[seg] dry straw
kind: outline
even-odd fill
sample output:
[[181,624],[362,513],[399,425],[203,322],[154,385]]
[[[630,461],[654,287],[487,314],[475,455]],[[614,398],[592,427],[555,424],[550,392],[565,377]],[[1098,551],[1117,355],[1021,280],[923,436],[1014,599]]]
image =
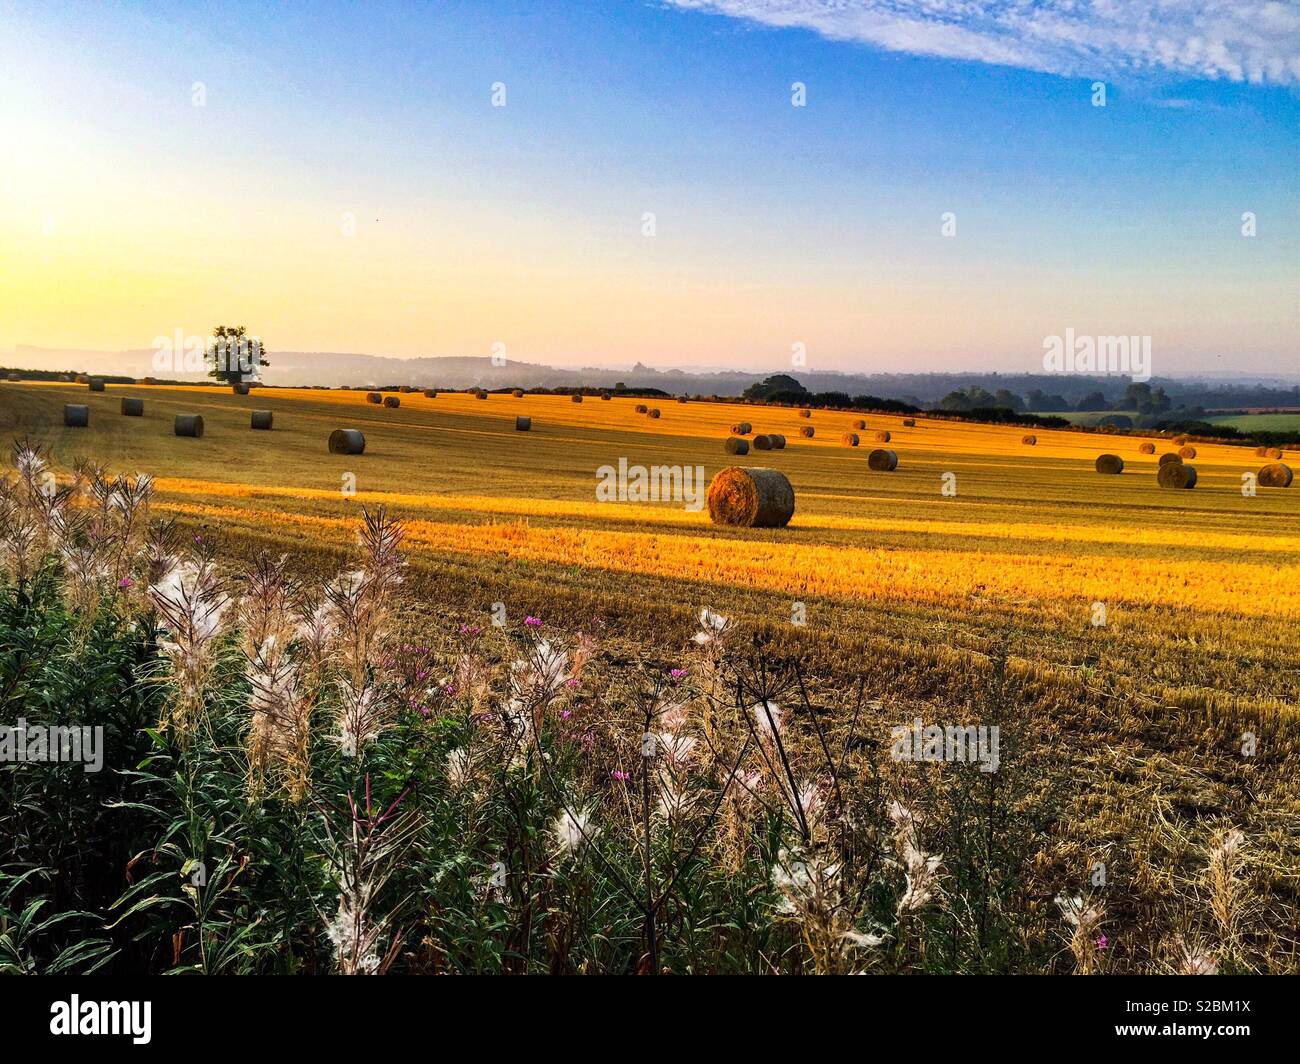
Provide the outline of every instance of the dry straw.
[[144,406],[143,399],[138,398],[125,397],[121,398],[120,411],[123,416],[139,417],[143,416]]
[[888,449],[874,449],[869,453],[867,462],[869,470],[881,472],[892,472],[896,470],[898,461],[896,452]]
[[73,404],[65,404],[63,415],[64,427],[88,427],[89,419],[89,407],[85,405]]
[[1096,471],[1099,473],[1113,475],[1122,473],[1124,466],[1123,460],[1120,456],[1112,454],[1103,454],[1097,457],[1095,464]]
[[1197,479],[1196,469],[1179,461],[1165,464],[1158,469],[1157,476],[1159,485],[1165,488],[1190,489],[1195,486]]
[[253,430],[271,430],[273,423],[273,413],[269,410],[255,410],[251,412],[250,428]]
[[[738,455],[745,455],[749,453],[750,447],[749,441],[735,437],[729,437],[724,444],[724,449],[727,454]],[[758,442],[756,438],[754,446],[758,447]]]
[[330,453],[335,454],[358,455],[363,454],[365,447],[365,436],[358,430],[352,429],[335,429],[328,438],[328,448]]
[[794,491],[787,477],[777,469],[729,467],[719,471],[708,485],[707,499],[710,516],[715,524],[745,527],[783,527],[789,523],[795,508]]
[[180,437],[201,438],[204,433],[204,421],[202,415],[177,415],[174,420],[174,434]]
[[1286,488],[1290,487],[1293,481],[1293,472],[1290,467],[1282,463],[1274,463],[1265,466],[1259,470],[1257,477],[1258,485],[1263,487]]

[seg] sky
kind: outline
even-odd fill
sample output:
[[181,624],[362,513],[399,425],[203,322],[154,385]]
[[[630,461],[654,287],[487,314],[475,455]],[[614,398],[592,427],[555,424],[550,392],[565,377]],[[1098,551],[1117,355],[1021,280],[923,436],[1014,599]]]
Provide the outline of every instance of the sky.
[[630,364],[856,372],[1041,370],[1045,338],[1065,334],[1151,336],[1153,373],[1300,373],[1300,7],[1268,0],[718,0],[395,4],[0,3],[0,353],[17,345],[104,350],[151,348],[157,336],[206,335],[216,323],[241,322],[270,350],[329,350],[401,356],[492,355],[562,366]]

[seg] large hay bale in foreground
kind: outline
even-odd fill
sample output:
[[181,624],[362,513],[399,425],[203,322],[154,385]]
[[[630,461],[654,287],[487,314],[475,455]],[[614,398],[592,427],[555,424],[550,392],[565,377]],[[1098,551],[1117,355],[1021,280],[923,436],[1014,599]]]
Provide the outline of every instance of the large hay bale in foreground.
[[846,447],[855,447],[859,446],[860,439],[858,434],[853,432],[848,432],[843,435],[842,442]]
[[874,471],[891,472],[896,470],[898,461],[896,452],[888,449],[874,449],[869,453],[867,461],[868,468]]
[[800,429],[800,435],[805,438],[813,438],[815,435],[815,430],[813,426],[805,426]]
[[1195,447],[1189,445],[1181,447],[1178,453],[1181,458],[1186,459],[1192,459],[1196,457],[1197,452]]
[[863,419],[857,419],[852,423],[852,427],[857,430],[864,430],[866,427],[866,421]]
[[177,415],[174,420],[174,434],[179,437],[201,438],[204,433],[204,421],[202,415]]
[[273,413],[269,410],[255,410],[251,412],[250,427],[253,430],[272,430],[273,424]]
[[363,453],[365,448],[365,437],[359,430],[351,429],[335,429],[328,438],[328,449],[331,454],[359,455]]
[[751,433],[752,429],[751,423],[745,422],[739,422],[731,425],[731,432],[735,435],[747,435]]
[[767,435],[773,449],[777,450],[784,449],[786,445],[786,438],[781,434],[772,433]]
[[95,392],[105,392],[105,381],[101,378],[90,378],[87,382],[89,390]]
[[1282,463],[1274,463],[1262,467],[1257,474],[1257,482],[1260,487],[1289,488],[1293,481],[1293,472],[1290,467]]
[[63,411],[64,427],[88,427],[89,419],[89,407],[85,405],[73,404],[65,404]]
[[1029,446],[1033,446],[1037,444],[1037,439],[1035,435],[1026,435],[1022,437],[1022,444]]
[[430,399],[437,398],[438,393],[436,389],[424,389],[422,393],[423,397]]
[[526,432],[531,430],[531,417],[527,416],[517,416],[515,420],[515,431]]
[[1195,486],[1197,479],[1196,469],[1179,461],[1175,463],[1169,463],[1160,467],[1157,473],[1158,484],[1164,488],[1189,489]]
[[776,469],[728,467],[716,474],[707,489],[707,500],[710,517],[715,524],[746,527],[783,527],[789,523],[795,508],[794,490],[785,474]]
[[386,395],[383,400],[383,406],[387,408],[399,408],[401,401],[399,396],[395,395]]
[[[749,453],[750,447],[749,441],[735,437],[729,437],[724,444],[724,449],[727,454],[738,455],[745,455]],[[756,438],[755,445],[757,447],[758,443]]]
[[143,416],[144,408],[143,399],[127,397],[122,397],[120,404],[120,411],[123,416],[139,417]]
[[1162,467],[1169,464],[1178,464],[1182,462],[1182,458],[1179,454],[1172,452],[1166,452],[1159,457],[1158,464]]
[[915,419],[911,418],[907,418],[902,421],[903,427],[915,427],[916,423]]
[[366,399],[367,403],[378,405],[382,403],[383,398],[379,392],[367,392]]
[[248,395],[250,390],[248,383],[239,382],[232,385],[232,393],[239,395]]
[[891,433],[886,430],[881,430],[876,432],[874,437],[877,442],[890,442],[891,438]]
[[657,408],[651,408],[648,412],[647,416],[652,419],[659,419],[661,416],[661,411]]
[[1098,473],[1113,475],[1122,473],[1124,466],[1123,460],[1120,456],[1112,454],[1103,454],[1098,456],[1095,462],[1095,468]]
[[571,397],[571,401],[575,403],[583,403],[583,395],[574,393]]
[[1277,460],[1283,458],[1283,451],[1281,448],[1273,447],[1267,449],[1265,456]]
[[1140,444],[1138,449],[1141,454],[1155,454],[1155,443],[1148,441]]

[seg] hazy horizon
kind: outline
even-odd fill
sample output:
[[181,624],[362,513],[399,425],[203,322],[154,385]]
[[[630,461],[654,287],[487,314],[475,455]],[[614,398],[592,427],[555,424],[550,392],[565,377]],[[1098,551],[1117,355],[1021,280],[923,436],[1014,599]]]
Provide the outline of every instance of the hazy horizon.
[[527,4],[370,7],[338,10],[248,4],[218,12],[166,4],[152,10],[0,3],[0,127],[12,159],[0,176],[0,349],[142,350],[177,331],[205,336],[217,322],[242,322],[274,351],[367,353],[387,357],[504,357],[559,368],[646,366],[756,372],[1042,372],[1044,338],[1066,332],[1151,337],[1153,374],[1291,376],[1300,371],[1300,185],[1294,161],[1300,142],[1300,14],[1261,2],[1178,4],[1154,23],[1153,3],[1079,6],[1048,0],[1023,19],[1017,5],[880,2],[685,0],[539,11]]

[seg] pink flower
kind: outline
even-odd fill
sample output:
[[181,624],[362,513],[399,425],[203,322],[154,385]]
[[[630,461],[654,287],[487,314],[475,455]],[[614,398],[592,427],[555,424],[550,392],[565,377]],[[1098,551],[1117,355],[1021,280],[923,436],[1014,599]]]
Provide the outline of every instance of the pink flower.
[[1095,940],[1095,944],[1098,950],[1106,950],[1108,943],[1108,939],[1103,933]]
[[580,685],[580,681],[576,678],[569,678],[565,683],[566,686],[570,688],[576,688]]
[[525,626],[536,628],[540,628],[542,625],[542,621],[538,618],[530,615],[525,618],[524,622]]
[[567,720],[572,714],[571,710],[566,709],[561,711],[561,719]]
[[118,588],[124,590],[133,586],[133,581],[128,577],[124,576],[118,583]]
[[479,626],[473,625],[463,624],[460,630],[462,635],[477,635],[481,630]]
[[687,674],[687,670],[682,668],[673,668],[670,673],[671,679],[675,682],[682,680]]
[[624,782],[630,779],[630,773],[622,770],[614,770],[611,774],[612,778],[617,781]]

